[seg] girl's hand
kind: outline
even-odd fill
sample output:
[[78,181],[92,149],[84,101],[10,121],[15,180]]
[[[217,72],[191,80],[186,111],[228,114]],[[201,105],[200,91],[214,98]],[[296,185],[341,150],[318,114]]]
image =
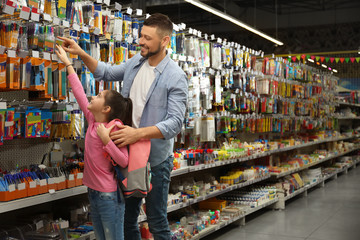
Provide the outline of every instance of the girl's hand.
[[68,60],[67,54],[63,48],[61,46],[57,45],[56,46],[57,50],[55,50],[56,53],[59,59],[66,65],[72,64],[71,63],[69,59]]
[[116,126],[114,125],[109,128],[107,128],[104,126],[105,125],[101,123],[97,128],[97,133],[100,138],[105,146],[106,145],[107,145],[110,140],[111,142],[110,134],[111,130]]
[[62,46],[65,51],[75,55],[80,55],[85,51],[72,39],[58,36],[59,39],[63,40],[63,42]]

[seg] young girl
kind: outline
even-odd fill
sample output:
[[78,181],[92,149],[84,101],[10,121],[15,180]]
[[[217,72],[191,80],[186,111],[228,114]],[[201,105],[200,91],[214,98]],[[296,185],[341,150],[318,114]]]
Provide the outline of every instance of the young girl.
[[70,83],[75,97],[88,122],[88,128],[85,139],[85,162],[83,184],[87,186],[91,210],[91,217],[94,226],[95,234],[97,240],[119,240],[124,238],[123,233],[124,207],[125,209],[124,201],[118,201],[117,188],[117,183],[114,174],[114,169],[111,163],[106,156],[110,155],[114,161],[122,167],[128,166],[128,154],[127,147],[118,148],[110,138],[109,133],[116,124],[108,128],[104,126],[113,119],[120,119],[125,125],[131,125],[132,109],[132,101],[128,98],[123,98],[121,94],[112,90],[105,90],[99,93],[96,97],[92,97],[89,103],[78,77],[64,50],[61,46],[57,46],[56,54],[59,58],[66,66]]

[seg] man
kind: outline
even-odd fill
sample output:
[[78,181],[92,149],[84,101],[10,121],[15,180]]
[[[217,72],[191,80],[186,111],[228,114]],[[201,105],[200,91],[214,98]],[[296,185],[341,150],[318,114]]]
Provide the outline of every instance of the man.
[[[141,52],[130,59],[124,64],[112,66],[96,60],[84,52],[74,41],[64,38],[64,49],[71,53],[79,55],[97,80],[114,81],[123,81],[122,96],[130,97],[133,103],[133,127],[127,126],[120,126],[120,130],[110,136],[119,147],[133,143],[141,139],[151,139],[151,150],[149,160],[152,170],[152,190],[146,198],[146,212],[150,230],[155,240],[170,239],[170,232],[167,219],[167,202],[172,166],[173,138],[180,132],[184,117],[188,91],[186,75],[170,58],[166,50],[172,31],[172,23],[168,17],[162,14],[154,14],[144,21],[139,43],[141,47]],[[142,199],[133,197],[126,199],[125,222],[125,239],[141,239],[137,221]]]

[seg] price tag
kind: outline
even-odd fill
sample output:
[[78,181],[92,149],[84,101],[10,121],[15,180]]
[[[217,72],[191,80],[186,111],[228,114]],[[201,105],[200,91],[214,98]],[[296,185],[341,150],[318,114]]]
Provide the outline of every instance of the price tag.
[[198,32],[198,37],[201,38],[202,33],[199,31]]
[[74,180],[74,174],[69,174],[69,179],[70,181]]
[[122,9],[122,5],[117,2],[115,2],[115,9],[119,11],[123,10]]
[[66,178],[65,176],[60,176],[58,179],[59,184],[60,183],[65,182]]
[[180,55],[179,58],[180,61],[186,61],[186,56],[182,55]]
[[193,29],[191,28],[189,28],[189,34],[193,34]]
[[15,8],[11,5],[15,4],[11,1],[8,1],[3,9],[3,12],[8,14],[13,15],[14,13]]
[[54,178],[48,178],[47,181],[48,184],[54,184],[55,183]]
[[16,56],[16,51],[12,50],[8,50],[7,53],[8,53],[8,57],[15,58]]
[[46,60],[51,60],[51,54],[47,52],[44,52],[43,54],[43,58]]
[[104,0],[104,2],[108,7],[110,4],[110,0]]
[[36,230],[38,230],[44,227],[44,225],[43,220],[41,220],[35,224],[36,226]]
[[0,54],[4,54],[6,50],[6,47],[1,45],[0,46]]
[[133,11],[132,8],[128,7],[126,13],[130,15],[131,15]]
[[83,173],[78,173],[77,175],[77,179],[82,179],[83,177]]
[[69,228],[69,221],[64,221],[64,220],[60,222],[60,228],[63,229]]
[[222,39],[221,38],[217,38],[217,42],[220,43],[222,43]]
[[213,34],[209,37],[211,37],[211,40],[215,40],[215,35]]
[[148,19],[151,15],[147,13],[146,15],[146,19]]
[[52,21],[52,17],[48,14],[45,14],[44,12],[43,17],[45,21],[47,21],[51,22]]
[[96,35],[99,35],[100,33],[100,29],[99,28],[95,28],[93,33]]
[[49,194],[54,194],[56,192],[55,189],[49,189]]
[[11,192],[15,191],[16,187],[15,189],[15,184],[11,184],[8,186],[9,192]]
[[17,188],[18,186],[18,190],[24,190],[25,188],[25,183],[21,183],[19,184],[18,184]]
[[186,27],[186,24],[185,23],[181,23],[182,30],[183,29],[187,28]]
[[206,34],[204,34],[204,37],[207,41],[208,39],[208,35]]
[[96,3],[101,4],[104,2],[101,0],[97,0]]
[[29,188],[36,188],[36,182],[35,181],[31,181],[30,183],[29,181]]
[[193,35],[197,35],[197,31],[198,32],[195,28],[193,31]]
[[41,16],[37,13],[32,12],[31,15],[31,20],[38,22],[39,22],[39,17]]
[[39,58],[39,51],[32,51],[32,57],[37,58]]
[[177,60],[178,57],[177,54],[172,54],[172,56],[173,60]]
[[89,33],[89,28],[87,26],[83,26],[82,29],[83,32],[88,33]]
[[178,25],[177,25],[173,23],[173,30],[175,31],[179,31],[179,29]]
[[51,57],[53,61],[59,61],[59,60],[56,54],[52,54]]
[[56,17],[54,17],[53,22],[54,24],[59,26],[61,21],[60,18]]
[[27,20],[29,20],[30,14],[30,8],[25,6],[23,6],[20,13],[20,18]]
[[47,184],[47,180],[46,179],[42,179],[41,181],[40,179],[40,186],[46,186]]
[[70,27],[70,25],[69,21],[63,20],[62,23],[63,26],[66,27]]
[[136,9],[136,15],[138,16],[142,16],[143,12],[143,10],[141,9]]
[[73,23],[73,29],[77,31],[80,31],[81,28],[79,27],[81,26],[75,23],[74,25]]

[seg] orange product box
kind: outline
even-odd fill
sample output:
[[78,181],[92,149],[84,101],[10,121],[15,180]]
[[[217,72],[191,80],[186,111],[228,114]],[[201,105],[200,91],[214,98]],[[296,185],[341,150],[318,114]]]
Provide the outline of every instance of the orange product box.
[[14,57],[16,58],[8,58],[7,61],[6,77],[7,81],[7,88],[12,89],[20,89],[20,58],[18,57]]
[[17,196],[15,184],[12,184],[8,186],[9,190],[10,191],[6,191],[0,192],[0,201],[8,201],[16,199],[16,195]]
[[218,210],[222,211],[226,206],[226,201],[222,200],[218,200],[213,198],[203,201],[199,202],[199,207],[200,209],[209,210]]
[[69,174],[69,178],[66,180],[66,184],[67,188],[70,188],[75,187],[76,183],[74,174]]
[[60,176],[62,177],[58,177],[57,190],[62,190],[66,188],[66,180],[65,176]]
[[47,180],[45,179],[41,179],[43,180],[40,180],[38,185],[39,189],[39,194],[43,194],[48,192],[48,187]]
[[34,196],[39,194],[39,188],[36,183],[35,181],[31,181],[27,183],[27,194],[30,198],[30,196]]
[[75,184],[76,186],[80,186],[84,184],[82,183],[83,177],[83,173],[79,172],[81,173],[77,173],[76,175]]
[[0,54],[0,88],[5,88],[7,87],[6,76],[7,57],[7,55],[6,54],[2,54],[1,56]]
[[48,178],[47,180],[48,190],[54,189],[52,190],[57,190],[57,178]]

